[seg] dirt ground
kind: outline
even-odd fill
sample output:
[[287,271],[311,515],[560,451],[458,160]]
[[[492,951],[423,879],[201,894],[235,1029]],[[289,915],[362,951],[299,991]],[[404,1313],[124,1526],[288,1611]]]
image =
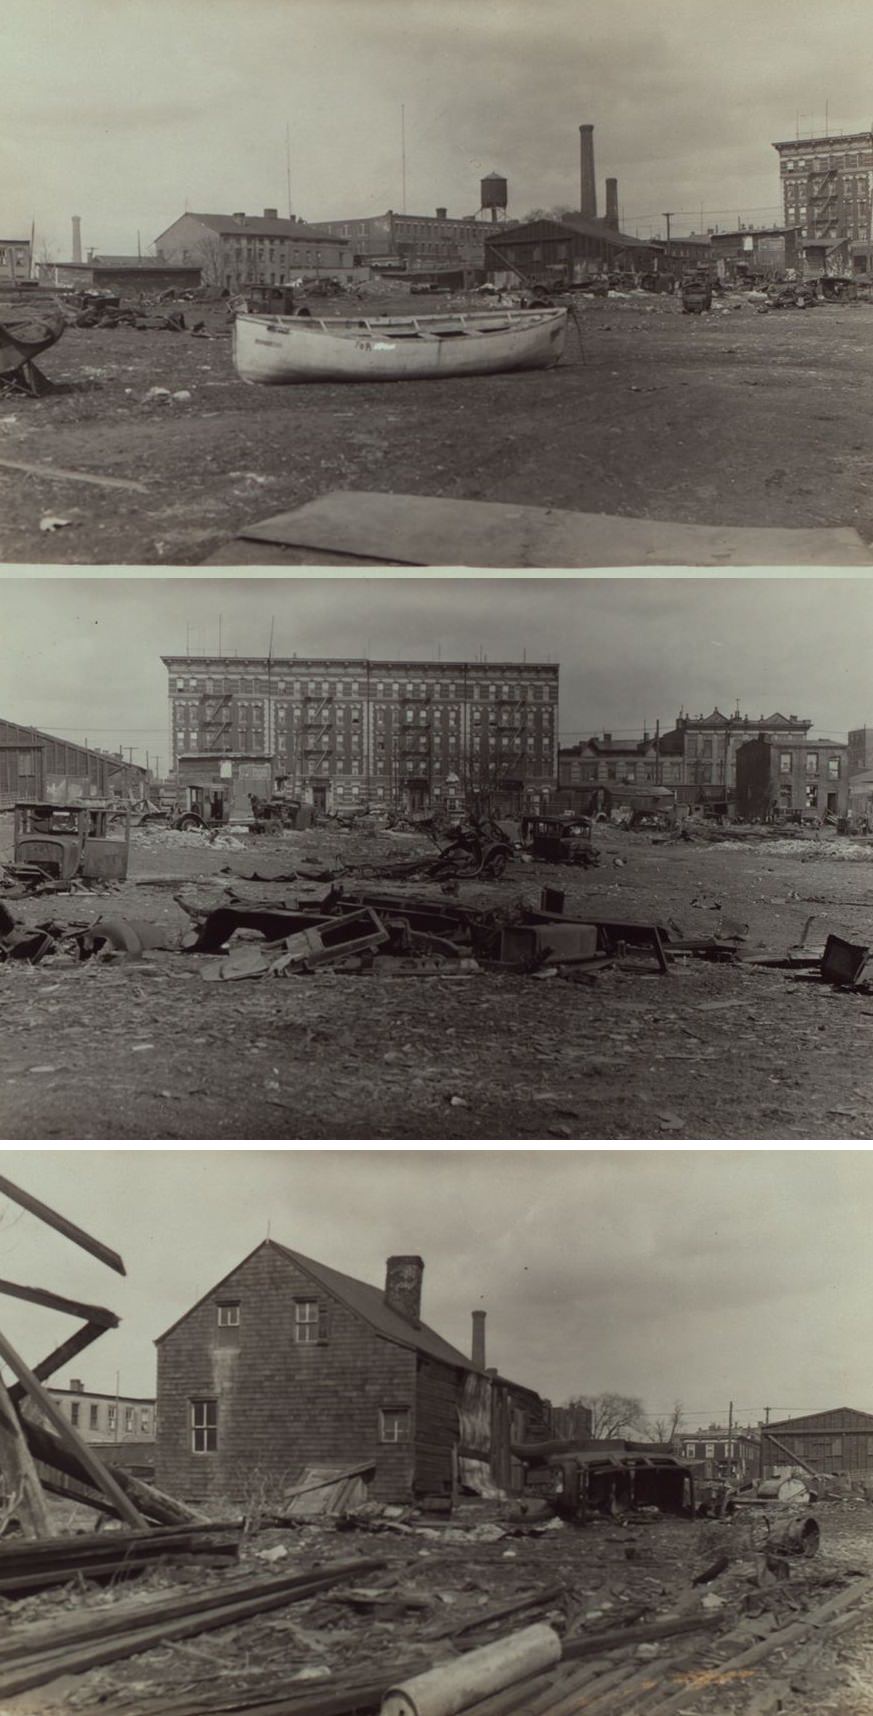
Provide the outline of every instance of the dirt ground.
[[[403,384],[315,385],[269,389],[243,385],[232,370],[229,323],[223,306],[185,306],[188,332],[70,329],[40,363],[58,390],[42,399],[0,399],[0,457],[143,483],[146,492],[104,489],[0,469],[0,558],[12,563],[197,564],[247,524],[339,488],[447,496],[729,526],[854,526],[873,543],[869,401],[873,376],[873,304],[860,302],[762,314],[742,295],[727,295],[708,316],[684,316],[674,298],[644,295],[580,302],[581,344],[570,326],[565,361],[553,371]],[[153,386],[191,395],[187,400],[145,397]],[[40,522],[49,513],[69,521],[56,531],[40,532]],[[192,338],[190,327],[204,318],[212,339]],[[423,301],[406,299],[392,308],[419,309]],[[390,306],[367,303],[372,314]]]
[[[388,976],[393,960],[377,960],[373,975],[331,973],[219,983],[202,981],[207,956],[161,950],[136,961],[0,963],[0,1130],[6,1139],[550,1140],[556,1139],[868,1139],[870,1135],[873,998],[784,971],[677,959],[665,977],[646,959],[609,971],[590,986],[481,969],[466,976]],[[803,939],[814,949],[832,932],[861,943],[873,942],[873,845],[815,837],[790,842],[662,843],[654,835],[602,829],[600,868],[586,871],[513,860],[501,881],[459,884],[462,905],[536,904],[543,884],[565,888],[568,912],[661,923],[675,936],[740,930],[745,954],[784,953]],[[84,891],[9,903],[21,922],[91,922],[102,914],[154,921],[175,932],[189,923],[173,895],[208,904],[248,870],[272,876],[305,865],[404,857],[417,849],[415,836],[356,836],[327,826],[277,839],[245,837],[237,850],[201,844],[201,836],[134,831],[130,880],[104,895]],[[0,818],[0,858],[9,855],[10,817]],[[408,891],[442,898],[435,884],[413,883]]]
[[[400,1508],[387,1528],[349,1530],[330,1519],[245,1536],[239,1571],[248,1576],[302,1573],[361,1558],[362,1574],[318,1595],[211,1633],[176,1641],[3,1700],[4,1711],[40,1716],[56,1712],[126,1711],[130,1716],[249,1707],[290,1711],[349,1688],[413,1673],[546,1620],[566,1639],[580,1640],[669,1616],[708,1614],[713,1628],[595,1658],[605,1688],[613,1671],[636,1676],[632,1703],[618,1686],[609,1698],[598,1683],[556,1707],[579,1713],[590,1707],[637,1716],[676,1698],[687,1716],[801,1716],[869,1716],[873,1691],[869,1590],[845,1630],[825,1625],[808,1641],[786,1642],[753,1667],[720,1673],[721,1665],[822,1604],[860,1575],[859,1586],[873,1574],[873,1530],[869,1502],[853,1499],[817,1505],[822,1547],[815,1558],[792,1562],[787,1583],[767,1582],[751,1552],[753,1530],[748,1511],[722,1523],[645,1514],[595,1519],[582,1528],[553,1522],[539,1535],[506,1527],[507,1509],[499,1503],[462,1505],[448,1530]],[[166,1568],[103,1591],[86,1583],[4,1605],[4,1643],[13,1650],[27,1627],[149,1602],[206,1587],[232,1586],[240,1573]],[[487,1629],[491,1610],[521,1600],[530,1606]],[[719,1560],[723,1568],[704,1584],[692,1580]],[[379,1570],[364,1567],[370,1556],[385,1562]],[[527,1709],[522,1697],[508,1709]]]

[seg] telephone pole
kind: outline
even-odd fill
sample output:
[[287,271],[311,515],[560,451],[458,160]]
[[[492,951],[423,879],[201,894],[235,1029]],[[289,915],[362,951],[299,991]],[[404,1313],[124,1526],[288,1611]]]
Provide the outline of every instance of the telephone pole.
[[667,226],[666,241],[669,246],[671,236],[671,220],[675,211],[662,211]]

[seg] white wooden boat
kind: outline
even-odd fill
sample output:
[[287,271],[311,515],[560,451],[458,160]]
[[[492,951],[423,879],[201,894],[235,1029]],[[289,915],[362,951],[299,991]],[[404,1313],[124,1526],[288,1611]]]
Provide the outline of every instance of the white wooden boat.
[[245,382],[278,385],[304,381],[377,381],[445,377],[551,367],[559,361],[564,349],[567,319],[565,307],[527,310],[493,310],[403,317],[289,317],[241,313],[234,319],[233,354],[238,374]]

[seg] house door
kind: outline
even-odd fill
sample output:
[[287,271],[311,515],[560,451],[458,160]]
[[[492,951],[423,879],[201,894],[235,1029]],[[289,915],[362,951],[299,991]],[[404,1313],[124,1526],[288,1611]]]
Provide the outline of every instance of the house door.
[[325,780],[319,780],[311,782],[313,805],[316,810],[326,812],[328,805],[328,793],[329,783]]

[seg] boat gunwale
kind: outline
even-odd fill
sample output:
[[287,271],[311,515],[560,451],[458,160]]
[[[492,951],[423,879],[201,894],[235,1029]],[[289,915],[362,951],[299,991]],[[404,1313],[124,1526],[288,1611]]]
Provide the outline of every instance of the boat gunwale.
[[[316,332],[346,339],[363,334],[389,335],[395,330],[399,338],[410,334],[437,335],[441,330],[480,337],[490,334],[505,334],[542,325],[550,321],[566,321],[568,312],[565,306],[554,306],[540,309],[503,311],[500,322],[492,320],[502,312],[491,311],[450,313],[446,315],[368,318],[356,316],[327,318],[274,315],[251,311],[240,312],[234,317],[235,322],[247,322],[274,329]],[[491,318],[491,325],[481,326],[483,318]]]

